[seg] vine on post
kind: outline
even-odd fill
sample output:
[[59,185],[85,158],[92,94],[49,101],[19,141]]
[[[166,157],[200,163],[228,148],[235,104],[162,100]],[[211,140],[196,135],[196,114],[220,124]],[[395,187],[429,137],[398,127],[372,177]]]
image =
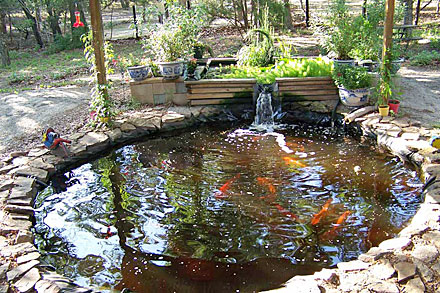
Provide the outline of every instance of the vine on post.
[[[109,124],[113,116],[115,115],[113,102],[109,99],[108,91],[112,85],[108,80],[106,84],[100,85],[97,81],[97,76],[98,72],[95,63],[95,57],[93,45],[93,36],[91,30],[88,34],[84,34],[81,38],[84,45],[84,56],[90,66],[91,78],[92,76],[91,83],[92,88],[91,91],[91,99],[89,108],[90,112],[92,126],[99,127]],[[106,75],[114,73],[114,70],[111,63],[114,58],[114,54],[113,49],[110,43],[104,42],[104,48]]]

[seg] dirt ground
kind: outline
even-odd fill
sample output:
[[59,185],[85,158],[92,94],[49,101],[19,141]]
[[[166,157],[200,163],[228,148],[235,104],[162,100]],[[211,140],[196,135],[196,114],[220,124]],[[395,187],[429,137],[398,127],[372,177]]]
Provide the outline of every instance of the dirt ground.
[[400,98],[403,115],[419,121],[424,125],[434,127],[440,127],[440,68],[419,67],[409,66],[404,66],[398,71],[401,76],[400,83],[402,94]]

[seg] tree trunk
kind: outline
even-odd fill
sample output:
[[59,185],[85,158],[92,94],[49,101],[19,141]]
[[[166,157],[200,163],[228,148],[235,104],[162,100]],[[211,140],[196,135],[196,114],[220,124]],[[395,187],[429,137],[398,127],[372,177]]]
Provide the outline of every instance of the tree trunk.
[[309,21],[310,19],[309,3],[309,0],[305,0],[305,19],[306,27],[309,27],[310,25]]
[[243,10],[244,21],[245,29],[249,29],[250,27],[249,22],[250,24],[249,19],[247,4],[247,0],[243,0],[242,2]]
[[285,12],[285,26],[288,30],[293,31],[294,29],[292,19],[291,11],[290,0],[283,0],[284,4]]
[[48,17],[48,21],[51,29],[52,31],[53,37],[55,40],[56,35],[62,35],[62,32],[59,23],[59,13],[49,8],[47,8]]
[[415,21],[415,25],[418,25],[420,13],[421,0],[417,0],[416,12]]
[[[404,6],[405,10],[403,22],[404,25],[411,25],[413,22],[413,4],[414,0],[404,0]],[[406,36],[407,38],[411,37],[412,33],[410,29],[409,28],[406,32]]]
[[8,66],[11,64],[9,56],[9,52],[8,48],[5,43],[6,38],[6,34],[0,33],[0,50],[1,62],[2,66]]
[[5,34],[7,33],[6,16],[6,12],[2,10],[1,12],[0,10],[0,33]]
[[258,6],[258,0],[251,0],[251,11],[253,18],[253,24],[255,28],[257,28],[259,27],[259,23]]
[[36,18],[35,18],[27,7],[23,0],[18,0],[21,6],[23,11],[28,19],[31,20],[32,24],[32,28],[36,41],[40,47],[41,48],[45,47],[44,46],[44,44],[42,40],[40,32],[38,29]]
[[404,25],[411,25],[413,22],[413,6],[414,0],[404,0],[404,8],[405,10],[404,17],[403,21]]
[[129,1],[127,0],[120,0],[121,6],[123,9],[128,9],[129,7]]
[[363,0],[362,9],[362,15],[365,19],[367,15],[367,2],[368,2],[367,0]]

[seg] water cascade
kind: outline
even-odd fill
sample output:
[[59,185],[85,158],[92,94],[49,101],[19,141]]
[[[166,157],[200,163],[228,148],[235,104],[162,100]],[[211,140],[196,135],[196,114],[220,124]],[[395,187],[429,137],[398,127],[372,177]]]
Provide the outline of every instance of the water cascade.
[[280,105],[276,108],[280,108],[275,111],[274,112],[275,101],[273,98],[273,92],[276,91],[276,85],[263,85],[257,84],[254,93],[254,99],[255,115],[254,122],[251,126],[258,128],[256,129],[262,128],[268,130],[272,130],[275,125],[274,118],[281,113],[281,109]]

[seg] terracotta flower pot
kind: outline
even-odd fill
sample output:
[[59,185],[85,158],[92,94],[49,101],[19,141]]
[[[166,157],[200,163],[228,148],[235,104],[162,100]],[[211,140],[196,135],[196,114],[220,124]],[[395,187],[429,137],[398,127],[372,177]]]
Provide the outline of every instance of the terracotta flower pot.
[[390,110],[393,111],[394,114],[397,114],[399,109],[400,103],[400,101],[398,100],[389,100],[388,103]]
[[378,108],[379,112],[382,117],[388,116],[389,115],[389,111],[390,107],[387,105],[380,105]]

